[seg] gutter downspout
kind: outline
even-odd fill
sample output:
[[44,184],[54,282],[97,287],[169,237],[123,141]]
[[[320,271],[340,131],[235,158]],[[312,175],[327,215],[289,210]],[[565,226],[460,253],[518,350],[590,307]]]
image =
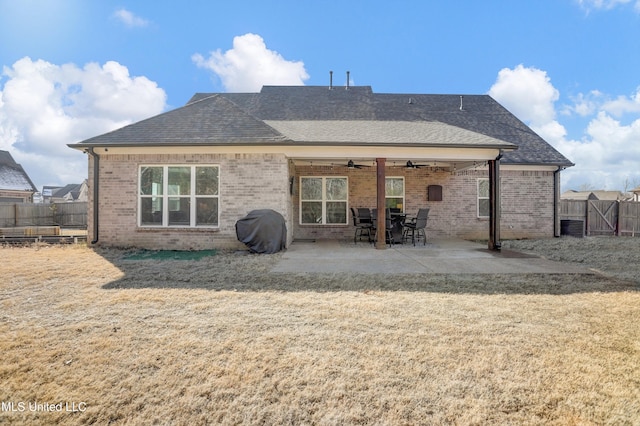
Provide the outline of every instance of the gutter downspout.
[[554,172],[554,199],[553,203],[554,213],[554,237],[561,237],[561,231],[560,214],[559,210],[560,206],[560,172],[565,168],[560,166]]
[[489,225],[489,235],[488,250],[501,251],[500,230],[501,197],[500,182],[500,161],[503,156],[502,150],[495,159],[488,162],[489,166],[489,196],[490,204],[489,208],[490,212]]
[[93,159],[93,241],[89,244],[93,245],[97,243],[99,239],[99,216],[98,212],[99,196],[99,155],[95,152],[93,147],[89,147],[86,151]]

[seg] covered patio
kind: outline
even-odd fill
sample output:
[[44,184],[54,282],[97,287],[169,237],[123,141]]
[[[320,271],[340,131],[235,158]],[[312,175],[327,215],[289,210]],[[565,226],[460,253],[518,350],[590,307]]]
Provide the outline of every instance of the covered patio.
[[[408,217],[414,217],[420,208],[432,207],[432,218],[434,212],[442,217],[447,215],[448,206],[471,196],[455,183],[455,176],[464,173],[471,173],[488,177],[488,230],[478,237],[489,240],[488,249],[500,250],[500,158],[503,150],[496,148],[483,150],[464,150],[454,153],[443,150],[426,155],[422,152],[411,157],[409,153],[395,152],[387,152],[387,157],[375,157],[353,156],[341,158],[294,158],[290,181],[294,204],[294,239],[310,238],[309,229],[313,228],[318,229],[318,224],[304,224],[301,199],[304,184],[303,179],[325,176],[329,177],[342,176],[349,180],[348,204],[350,208],[367,208],[377,210],[378,238],[374,245],[378,250],[387,248],[385,237],[386,212],[394,195],[388,195],[387,187],[389,183],[387,179],[399,181],[401,188],[394,207]],[[450,197],[442,202],[442,187]],[[435,193],[441,198],[433,198],[432,188],[438,189]],[[474,218],[476,208],[474,199],[472,209]],[[351,215],[348,208],[349,225],[351,226]],[[320,238],[328,238],[326,234],[319,234]],[[332,237],[340,239],[340,234]]]
[[331,240],[307,241],[294,241],[271,272],[278,273],[330,273],[387,274],[391,275],[412,274],[521,274],[525,273],[584,274],[593,274],[593,271],[587,268],[549,260],[532,255],[509,250],[496,251],[490,250],[482,244],[458,239],[438,239],[429,241],[427,245],[395,245],[383,251],[371,249],[371,245],[365,242],[355,245],[351,242]]
[[[285,154],[292,160],[294,168],[291,178],[292,191],[298,177],[320,173],[318,167],[330,168],[332,175],[338,171],[347,173],[368,168],[375,171],[375,178],[362,183],[366,187],[375,189],[375,203],[367,200],[378,213],[378,239],[375,245],[376,249],[385,249],[385,211],[387,206],[386,177],[399,168],[429,168],[452,175],[473,168],[488,167],[489,189],[489,225],[488,240],[489,249],[500,250],[500,177],[500,161],[504,152],[515,150],[517,145],[476,132],[439,122],[355,121],[344,120],[340,121],[266,121],[271,127],[297,141],[296,146],[289,148]],[[359,207],[357,199],[365,189],[349,188],[348,199],[351,207]],[[416,210],[423,206],[409,194],[405,204],[399,207],[406,213],[411,213],[404,208],[410,206]],[[301,212],[298,216],[300,227],[304,223]],[[302,187],[300,179],[297,184]]]

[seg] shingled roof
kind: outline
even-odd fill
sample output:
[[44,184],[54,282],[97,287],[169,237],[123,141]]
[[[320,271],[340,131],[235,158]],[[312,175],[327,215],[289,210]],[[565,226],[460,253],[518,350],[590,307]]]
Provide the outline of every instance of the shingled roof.
[[[516,145],[518,150],[508,150],[503,158],[503,163],[569,166],[574,165],[527,126],[488,95],[377,94],[368,86],[336,87],[330,90],[327,86],[266,86],[258,93],[197,93],[182,107],[123,128],[70,146],[76,148],[91,146],[221,145],[237,144],[278,145],[317,143],[383,143],[384,133],[393,134],[395,139],[389,138],[388,144],[408,144],[420,142],[431,146],[445,146],[444,139],[433,137],[436,133],[465,137],[457,140],[457,146],[471,146],[478,145],[511,148]],[[354,129],[361,129],[361,137],[353,136]],[[332,140],[318,140],[325,137]],[[340,136],[341,127],[344,137]]]
[[17,164],[9,152],[0,150],[0,190],[7,190],[33,192],[36,192],[36,187],[20,164]]

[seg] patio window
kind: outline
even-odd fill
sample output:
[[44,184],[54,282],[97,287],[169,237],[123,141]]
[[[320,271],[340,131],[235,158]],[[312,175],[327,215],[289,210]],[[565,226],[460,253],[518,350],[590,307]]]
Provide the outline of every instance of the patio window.
[[219,223],[219,166],[174,165],[169,166],[141,166],[139,176],[139,226],[175,227],[217,227]]
[[489,179],[485,178],[481,178],[477,180],[477,214],[478,218],[488,218],[490,215],[489,185]]
[[300,177],[300,224],[320,224],[324,225],[347,224],[348,222],[347,210],[348,196],[348,181],[346,177]]
[[403,177],[387,177],[385,181],[385,204],[386,208],[397,209],[402,213],[405,204],[404,179]]

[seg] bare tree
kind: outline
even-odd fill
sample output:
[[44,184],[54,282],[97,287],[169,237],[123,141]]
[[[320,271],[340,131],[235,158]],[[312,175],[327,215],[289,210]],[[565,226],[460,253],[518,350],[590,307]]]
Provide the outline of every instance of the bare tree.
[[624,182],[624,187],[623,192],[625,193],[629,192],[634,189],[640,187],[640,177],[635,176],[631,179],[627,177]]
[[592,191],[596,189],[591,183],[582,183],[579,187],[579,189],[578,190],[582,192],[587,191]]

